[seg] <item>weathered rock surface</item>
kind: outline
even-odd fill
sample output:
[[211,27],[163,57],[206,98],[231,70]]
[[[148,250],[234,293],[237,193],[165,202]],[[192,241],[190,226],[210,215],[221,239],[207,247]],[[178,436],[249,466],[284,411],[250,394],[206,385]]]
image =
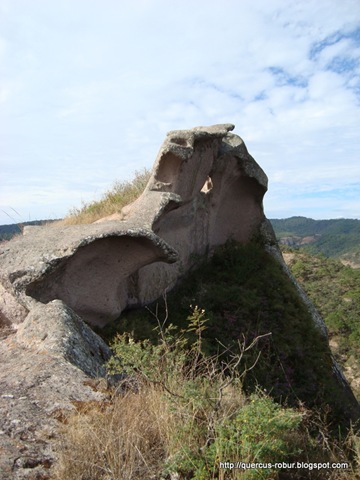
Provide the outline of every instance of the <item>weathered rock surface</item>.
[[45,305],[40,303],[34,307],[25,320],[20,326],[17,331],[16,338],[17,343],[25,348],[29,346],[39,354],[43,353],[58,357],[71,363],[79,368],[88,375],[92,377],[101,377],[105,375],[104,362],[110,358],[111,353],[109,348],[93,330],[88,326],[68,307],[61,300],[54,300]]
[[[71,409],[75,401],[101,400],[105,396],[89,387],[89,379],[104,375],[103,364],[111,353],[103,341],[84,323],[101,326],[118,317],[124,309],[153,301],[173,286],[194,263],[196,257],[207,253],[230,238],[244,243],[259,235],[271,253],[281,261],[271,226],[264,216],[262,201],[267,188],[267,177],[250,155],[241,139],[230,132],[235,126],[226,124],[170,132],[161,148],[145,191],[136,201],[109,219],[89,225],[52,225],[27,230],[26,234],[0,245],[0,359],[2,367],[0,374],[0,479],[45,478],[56,455],[53,439],[57,430],[57,418],[63,410]],[[356,416],[358,406],[335,363],[334,370],[345,399]],[[325,325],[308,303],[316,325],[326,335]]]
[[[235,126],[227,124],[169,133],[159,152],[150,180],[144,192],[137,201],[122,211],[121,220],[74,226],[52,225],[46,228],[36,228],[4,245],[0,251],[0,282],[18,304],[13,306],[11,311],[18,310],[18,322],[39,302],[46,303],[54,299],[61,299],[90,324],[103,325],[119,316],[125,308],[153,301],[174,285],[181,275],[190,268],[196,255],[201,255],[230,238],[243,242],[249,241],[265,219],[261,202],[267,187],[267,177],[248,152],[241,138],[228,132]],[[10,315],[4,308],[4,318]]]
[[49,472],[56,456],[56,440],[58,433],[59,422],[69,410],[73,409],[76,402],[100,401],[106,398],[104,394],[96,391],[92,388],[90,378],[96,378],[104,374],[104,361],[110,354],[108,347],[78,316],[58,299],[46,305],[40,304],[35,307],[18,330],[17,335],[13,332],[0,342],[0,480],[19,479],[42,479],[49,478]]

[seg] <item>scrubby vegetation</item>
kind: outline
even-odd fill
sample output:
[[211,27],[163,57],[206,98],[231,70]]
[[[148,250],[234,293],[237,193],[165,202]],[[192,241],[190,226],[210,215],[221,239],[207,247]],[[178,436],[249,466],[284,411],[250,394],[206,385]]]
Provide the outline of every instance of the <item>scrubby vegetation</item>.
[[72,209],[67,217],[62,221],[66,224],[80,224],[91,223],[99,219],[112,214],[120,212],[123,207],[131,203],[137,199],[143,191],[150,177],[150,170],[145,169],[135,172],[134,178],[130,181],[116,182],[110,190],[106,192],[100,200],[87,203],[84,203],[81,208],[76,208]]
[[[55,479],[117,480],[148,479],[180,479],[184,480],[237,479],[323,478],[336,479],[355,478],[356,468],[336,442],[330,442],[326,428],[316,415],[303,407],[293,408],[281,406],[258,388],[252,395],[246,397],[241,388],[246,368],[243,364],[244,354],[256,346],[256,340],[249,345],[242,344],[226,363],[221,355],[210,356],[204,352],[203,336],[206,331],[208,321],[205,311],[195,307],[188,318],[188,327],[181,331],[172,325],[167,326],[157,317],[156,344],[147,340],[136,341],[132,334],[126,333],[117,336],[113,344],[115,355],[109,363],[111,373],[127,373],[120,391],[104,409],[97,408],[71,416],[65,428],[64,444],[55,473]],[[342,464],[342,471],[325,466],[320,472],[296,467],[297,462],[332,463]],[[245,464],[247,468],[230,468],[229,461]],[[356,437],[352,435],[348,438],[349,446],[355,447]],[[278,463],[294,465],[288,469]],[[249,468],[258,462],[261,466]]]
[[[259,336],[258,351],[252,350],[246,354],[246,365],[252,365],[261,351],[255,368],[247,375],[244,384],[245,392],[252,393],[258,384],[270,391],[273,398],[295,404],[300,400],[311,406],[325,402],[331,404],[334,415],[337,409],[342,410],[343,399],[336,397],[334,379],[328,374],[331,370],[331,359],[327,341],[314,325],[309,313],[299,298],[298,293],[276,260],[267,253],[260,244],[240,245],[233,242],[229,242],[217,250],[209,261],[201,261],[196,269],[184,278],[179,286],[167,296],[166,306],[159,304],[158,311],[167,310],[172,323],[180,328],[185,328],[190,305],[196,305],[206,310],[209,321],[203,337],[203,348],[211,356],[221,350],[221,344],[225,355],[245,339],[250,343]],[[129,311],[120,321],[110,325],[101,333],[109,338],[115,333],[114,328],[122,332],[134,332],[135,340],[154,339],[155,317],[148,309]]]
[[11,225],[6,225],[0,226],[0,241],[10,240],[16,235],[21,234],[24,226],[29,225],[45,225],[54,222],[67,225],[76,224],[85,224],[94,222],[104,217],[120,212],[122,208],[136,200],[142,193],[150,177],[150,170],[144,169],[140,171],[136,171],[133,179],[129,181],[115,182],[112,188],[103,195],[100,199],[85,203],[79,208],[73,208],[64,219],[56,220],[44,220],[15,223]]
[[[108,365],[111,373],[126,373],[124,381],[105,406],[71,416],[64,428],[63,446],[56,472],[56,479],[182,479],[307,479],[355,479],[358,473],[359,439],[351,429],[346,440],[339,435],[341,399],[336,398],[331,378],[327,374],[330,358],[327,344],[312,324],[293,287],[278,264],[261,247],[254,244],[245,246],[230,242],[217,250],[210,260],[198,264],[175,291],[165,296],[163,302],[146,309],[128,312],[117,325],[110,326],[102,333],[110,339],[115,355]],[[226,461],[247,463],[348,462],[349,470],[325,468],[321,471],[273,467],[255,468],[246,470],[226,468]]]
[[[346,369],[350,366],[355,376],[360,377],[360,270],[355,270],[347,266],[342,265],[339,261],[321,256],[315,256],[289,249],[283,249],[292,272],[298,281],[303,287],[320,312],[328,328],[331,341],[336,356],[340,364]],[[360,399],[360,388],[354,389]]]

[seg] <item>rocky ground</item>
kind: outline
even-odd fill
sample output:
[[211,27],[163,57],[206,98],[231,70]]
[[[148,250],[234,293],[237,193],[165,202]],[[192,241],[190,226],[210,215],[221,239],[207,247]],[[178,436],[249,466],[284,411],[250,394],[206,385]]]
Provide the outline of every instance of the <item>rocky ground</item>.
[[[101,355],[89,354],[92,359],[85,367],[88,375],[73,363],[83,366],[78,354],[76,359],[71,353],[71,346],[66,337],[66,330],[72,345],[76,345],[78,353],[89,347],[84,344],[82,328],[92,337],[92,350],[103,348],[103,357],[108,353],[107,348],[95,334],[83,324],[79,323],[79,319],[74,315],[52,316],[60,306],[58,301],[43,307],[43,317],[37,316],[37,321],[33,318],[27,319],[27,328],[16,331],[8,329],[1,329],[2,337],[0,347],[0,480],[18,479],[41,480],[50,478],[51,467],[56,458],[56,447],[60,426],[67,413],[74,409],[77,402],[102,401],[107,395],[96,390],[97,371],[101,374],[102,362]],[[51,331],[63,339],[59,342],[52,336],[46,334]],[[55,318],[56,325],[50,321]],[[24,337],[24,329],[28,333]],[[45,319],[50,323],[46,324]]]

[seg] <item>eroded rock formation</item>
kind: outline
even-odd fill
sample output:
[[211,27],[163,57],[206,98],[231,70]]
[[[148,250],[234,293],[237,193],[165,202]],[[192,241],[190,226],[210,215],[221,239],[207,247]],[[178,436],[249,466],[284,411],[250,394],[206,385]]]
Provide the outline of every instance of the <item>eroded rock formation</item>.
[[[227,124],[170,132],[160,150],[147,186],[139,198],[116,215],[90,225],[51,225],[28,230],[26,234],[0,245],[0,325],[4,337],[0,343],[0,385],[1,389],[0,458],[0,479],[19,478],[34,478],[36,468],[41,473],[50,467],[55,455],[51,441],[56,425],[56,412],[73,406],[74,401],[104,398],[102,394],[91,389],[86,379],[103,375],[103,364],[110,354],[108,347],[86,324],[101,326],[118,317],[125,308],[149,303],[174,286],[193,265],[195,257],[203,255],[230,239],[245,243],[255,236],[262,238],[267,249],[282,262],[272,230],[264,215],[262,201],[267,188],[267,177],[249,153],[240,137],[230,133],[234,126]],[[334,371],[340,388],[356,416],[357,405],[334,362]],[[326,328],[309,303],[315,324],[326,336]],[[307,297],[299,290],[305,301]]]
[[2,302],[3,321],[21,322],[37,302],[46,303],[54,299],[61,299],[90,324],[101,326],[118,317],[125,308],[150,302],[161,296],[166,289],[173,287],[180,276],[190,268],[196,255],[201,255],[230,238],[243,242],[249,241],[266,220],[263,213],[262,200],[267,188],[267,177],[248,152],[240,137],[229,133],[234,125],[218,125],[210,127],[200,127],[190,130],[170,132],[161,148],[145,191],[132,205],[125,207],[117,219],[84,226],[67,226],[51,225],[45,230],[41,228],[35,229],[5,245],[0,254],[0,280],[11,298],[12,308],[8,308],[9,302]]

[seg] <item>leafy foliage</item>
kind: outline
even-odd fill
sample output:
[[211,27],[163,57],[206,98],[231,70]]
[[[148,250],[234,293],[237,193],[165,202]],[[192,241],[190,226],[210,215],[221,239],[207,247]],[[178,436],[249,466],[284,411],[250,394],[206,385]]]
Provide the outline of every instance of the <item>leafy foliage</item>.
[[[298,430],[303,416],[299,411],[283,408],[278,404],[274,403],[269,397],[257,394],[252,394],[247,402],[230,421],[224,422],[221,428],[221,435],[218,440],[218,445],[220,458],[240,458],[246,463],[252,463],[261,462],[266,464],[279,462],[279,458],[288,459],[301,452],[297,447],[293,434]],[[254,479],[259,478],[259,472],[254,469],[246,472],[243,478]],[[262,478],[274,478],[274,469],[261,469]]]
[[[228,362],[224,362],[221,355],[208,356],[203,350],[203,335],[206,331],[208,320],[205,316],[205,310],[195,306],[187,319],[188,325],[187,329],[179,330],[171,324],[164,329],[159,319],[156,331],[158,336],[156,345],[146,340],[136,342],[132,334],[126,333],[117,336],[112,346],[115,354],[108,364],[110,373],[126,373],[136,379],[136,385],[141,385],[144,381],[162,388],[164,397],[176,419],[177,429],[169,440],[168,447],[168,455],[164,472],[176,472],[183,479],[206,480],[212,478],[220,478],[220,459],[239,458],[248,463],[261,462],[275,462],[280,458],[286,458],[298,452],[298,445],[290,440],[290,434],[300,428],[304,413],[288,408],[284,408],[259,391],[248,399],[244,397],[241,387],[241,368],[245,352],[255,346],[256,342],[247,347],[243,344]],[[242,472],[242,479],[258,478],[259,471],[255,469]],[[261,470],[262,478],[275,478],[277,473],[276,469]],[[230,470],[221,478],[237,478],[237,473]]]

